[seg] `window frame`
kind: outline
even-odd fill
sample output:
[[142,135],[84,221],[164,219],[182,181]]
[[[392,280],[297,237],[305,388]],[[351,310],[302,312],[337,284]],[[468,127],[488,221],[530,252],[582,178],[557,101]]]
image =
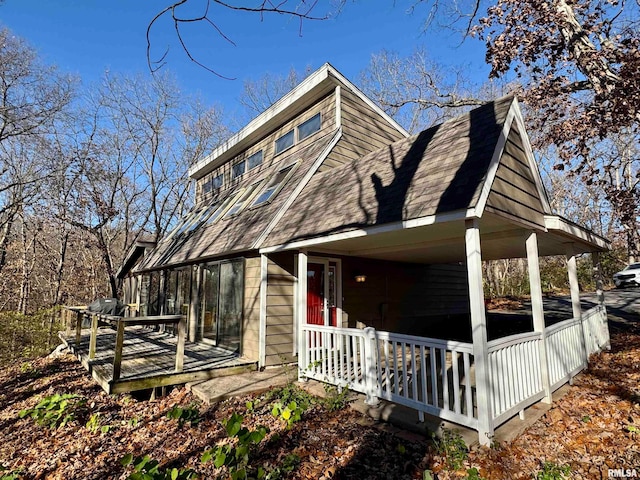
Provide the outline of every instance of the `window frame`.
[[[222,218],[225,219],[231,218],[237,215],[247,208],[248,205],[252,205],[252,202],[256,196],[257,192],[261,191],[262,184],[266,181],[262,179],[240,190],[240,192],[234,197],[235,201],[230,204],[230,206],[225,213]],[[234,211],[234,207],[239,204],[238,208]]]
[[[297,138],[297,142],[300,142],[310,137],[322,129],[322,118],[321,111],[317,113],[300,124],[296,127]],[[318,128],[305,136],[300,138],[300,128],[315,119],[315,118],[319,118],[319,123]]]
[[[246,164],[246,168],[245,172],[248,172],[258,167],[263,163],[264,159],[264,152],[262,148],[261,150],[257,151],[245,158]],[[259,155],[260,157],[260,162],[259,162],[252,166],[250,164],[251,159]]]
[[[296,169],[299,161],[294,162],[290,163],[283,167],[278,169],[274,174],[270,176],[268,181],[265,182],[265,186],[261,189],[259,194],[255,195],[249,208],[258,208],[264,205],[272,202],[277,195],[287,183]],[[256,203],[259,198],[272,186],[272,182],[279,174],[288,169],[289,170],[267,198],[259,203]]]
[[[296,128],[292,128],[288,131],[274,140],[274,156],[276,156],[291,148],[296,145]],[[278,141],[289,135],[291,135],[292,139],[291,144],[280,150],[278,150]]]
[[[239,161],[232,165],[231,172],[231,179],[234,180],[240,177],[245,174],[247,170],[246,166],[247,167],[246,159],[243,159]],[[239,171],[238,166],[242,165],[242,171]]]

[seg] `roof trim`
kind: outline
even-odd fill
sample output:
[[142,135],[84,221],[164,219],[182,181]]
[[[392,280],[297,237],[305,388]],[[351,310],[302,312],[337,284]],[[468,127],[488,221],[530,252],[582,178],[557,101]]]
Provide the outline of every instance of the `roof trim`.
[[343,135],[341,126],[336,132],[331,140],[320,153],[318,157],[312,166],[305,174],[286,201],[276,213],[261,235],[252,243],[252,248],[258,248],[262,244],[297,198],[327,157]]
[[476,210],[479,217],[483,214],[503,155],[506,143],[514,122],[514,120],[519,128],[528,164],[534,178],[539,197],[546,215],[550,215],[552,213],[546,192],[533,153],[517,98],[514,96],[509,108],[488,169],[486,178],[478,201],[476,206]]
[[346,232],[336,233],[303,240],[266,247],[259,250],[260,253],[271,253],[279,251],[306,248],[313,246],[325,244],[343,240],[413,228],[441,223],[463,220],[474,217],[474,208],[459,210],[407,220],[351,230]]
[[297,86],[256,117],[238,132],[230,137],[209,154],[192,165],[188,170],[188,174],[192,178],[202,173],[210,163],[251,135],[255,131],[266,124],[283,111],[294,104],[326,80],[332,77],[342,84],[372,108],[404,136],[408,137],[409,133],[348,80],[329,63],[325,64],[306,78]]
[[591,245],[602,251],[607,251],[611,249],[611,242],[605,238],[567,219],[557,215],[545,215],[545,224],[549,232],[552,233],[556,232],[573,240],[577,240]]
[[136,262],[144,253],[147,248],[153,248],[158,244],[153,241],[148,241],[138,240],[131,246],[124,259],[121,266],[116,273],[116,278],[123,278],[129,273]]

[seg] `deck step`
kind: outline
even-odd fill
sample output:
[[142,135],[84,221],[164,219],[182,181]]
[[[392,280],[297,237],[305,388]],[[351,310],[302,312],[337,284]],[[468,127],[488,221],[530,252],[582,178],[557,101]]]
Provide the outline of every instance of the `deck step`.
[[254,393],[260,393],[265,391],[274,386],[281,386],[293,381],[297,380],[296,370],[285,367],[269,369],[262,371],[255,371],[237,374],[231,374],[227,376],[219,376],[203,382],[191,385],[191,390],[193,394],[207,404],[213,404],[232,397]]

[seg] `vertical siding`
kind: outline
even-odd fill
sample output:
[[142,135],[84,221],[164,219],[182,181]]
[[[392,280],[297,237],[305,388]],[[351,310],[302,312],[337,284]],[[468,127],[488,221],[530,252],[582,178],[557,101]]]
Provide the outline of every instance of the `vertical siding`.
[[509,134],[492,187],[486,206],[495,212],[514,216],[518,218],[544,227],[544,210],[532,171],[527,160],[520,134],[515,123],[514,123]]
[[269,256],[268,265],[267,309],[266,328],[266,365],[274,365],[293,361],[293,320],[294,286],[295,281],[294,272],[294,255],[290,252],[274,254]]
[[405,137],[374,110],[353,93],[343,89],[341,93],[341,109],[343,136],[321,167],[321,172],[359,158],[371,152],[386,146]]
[[245,283],[244,310],[242,330],[242,355],[256,361],[259,359],[259,327],[260,319],[259,315],[260,311],[260,257],[252,257],[246,258],[245,269]]
[[221,174],[225,174],[225,182],[222,189],[233,188],[241,177],[236,180],[231,179],[233,165],[259,151],[263,150],[263,164],[251,172],[257,173],[288,155],[280,154],[275,156],[274,147],[275,140],[318,113],[321,113],[321,129],[305,139],[285,151],[289,154],[307,146],[316,139],[322,137],[336,128],[335,117],[335,96],[333,92],[319,99],[294,118],[287,121],[269,134],[211,172],[196,181],[196,202],[208,200],[209,196],[205,198],[202,194],[202,185],[208,180]]

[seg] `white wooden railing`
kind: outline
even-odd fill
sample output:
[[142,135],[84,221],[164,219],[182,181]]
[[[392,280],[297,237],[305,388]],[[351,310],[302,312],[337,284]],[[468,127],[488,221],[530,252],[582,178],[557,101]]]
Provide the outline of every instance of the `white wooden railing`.
[[423,412],[473,428],[477,427],[477,418],[474,414],[474,397],[475,385],[472,344],[384,332],[376,332],[378,361],[378,397],[414,408],[420,412],[420,420],[423,421]]
[[547,360],[551,390],[555,390],[568,381],[580,371],[586,367],[587,363],[587,357],[584,346],[583,327],[580,319],[573,318],[568,320],[563,321],[546,328],[546,346]]
[[[476,382],[472,344],[377,331],[372,328],[359,329],[309,325],[302,325],[301,333],[305,348],[300,349],[299,365],[302,376],[344,387],[366,394],[368,401],[373,402],[380,398],[413,408],[420,412],[420,421],[426,413],[476,429],[478,425],[478,414],[476,406]],[[492,424],[496,427],[545,396],[545,376],[549,382],[547,387],[551,392],[568,381],[587,365],[588,354],[599,351],[610,343],[605,306],[596,306],[582,315],[582,319],[570,319],[545,328],[546,362],[541,361],[543,336],[541,332],[530,332],[493,340],[487,343],[489,393]],[[545,363],[549,371],[545,374],[543,370]]]

